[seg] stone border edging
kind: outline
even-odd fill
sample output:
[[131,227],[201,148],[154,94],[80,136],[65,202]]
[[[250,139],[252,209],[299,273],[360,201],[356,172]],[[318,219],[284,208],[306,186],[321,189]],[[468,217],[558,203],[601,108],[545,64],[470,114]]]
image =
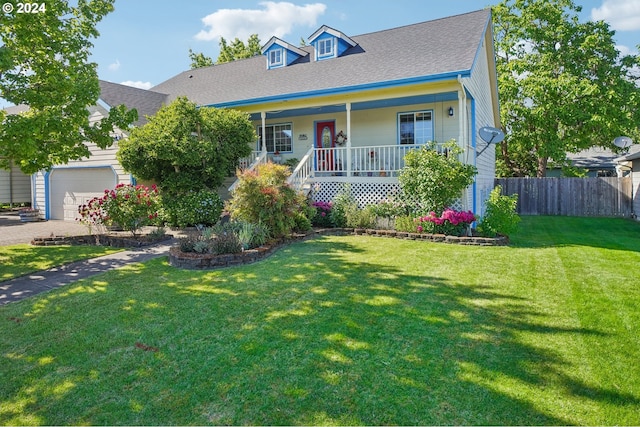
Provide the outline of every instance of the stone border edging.
[[169,253],[169,263],[172,267],[195,270],[216,269],[253,263],[262,260],[275,252],[281,247],[293,241],[305,240],[320,235],[365,235],[392,238],[400,238],[410,240],[421,240],[454,244],[481,246],[504,246],[508,244],[508,238],[503,236],[495,238],[479,237],[463,237],[434,234],[410,233],[391,230],[367,229],[331,228],[327,229],[317,229],[309,233],[295,235],[271,245],[265,245],[255,249],[248,250],[235,254],[222,254],[224,255],[188,253],[180,251],[179,246],[171,247]]
[[[144,240],[132,238],[128,236],[106,235],[98,235],[99,239],[100,245],[118,248],[132,248],[150,246],[165,241],[171,240],[174,235],[167,234],[160,238],[151,240],[149,239]],[[65,236],[43,237],[35,237],[30,243],[35,246],[47,246],[70,245],[96,245],[96,235],[81,235],[77,236]]]

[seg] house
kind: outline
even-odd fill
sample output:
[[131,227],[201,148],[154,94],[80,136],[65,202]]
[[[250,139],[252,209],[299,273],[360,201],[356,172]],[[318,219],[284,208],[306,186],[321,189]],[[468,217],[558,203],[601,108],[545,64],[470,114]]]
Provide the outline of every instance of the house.
[[[617,164],[616,159],[619,155],[610,149],[601,147],[591,147],[576,153],[567,153],[567,158],[573,166],[587,171],[587,177],[611,177],[618,176],[616,168]],[[562,166],[550,164],[547,170],[546,177],[562,177]]]
[[[398,175],[403,165],[404,154],[430,141],[441,143],[453,139],[464,150],[460,160],[478,167],[476,179],[461,198],[458,207],[482,215],[484,204],[494,184],[495,145],[489,146],[478,137],[478,130],[484,126],[500,127],[498,95],[491,11],[486,9],[464,14],[357,36],[323,25],[309,37],[307,46],[297,47],[274,36],[264,45],[262,56],[186,71],[146,91],[103,82],[101,102],[92,112],[96,120],[111,106],[121,103],[133,108],[148,107],[149,113],[180,96],[185,96],[202,107],[233,108],[247,113],[255,125],[258,136],[251,158],[245,160],[245,166],[270,159],[277,162],[292,161],[297,165],[289,181],[297,188],[309,192],[314,200],[330,200],[348,184],[361,206],[377,202],[398,191]],[[96,189],[134,180],[116,164],[115,147],[109,150],[96,150],[89,159],[37,174],[36,203],[46,206],[47,218],[71,219],[71,212]]]
[[616,161],[618,165],[618,169],[624,171],[630,171],[632,182],[632,206],[633,216],[636,220],[640,220],[640,145],[632,145],[627,154],[626,154],[617,158]]
[[[78,207],[94,197],[103,194],[105,189],[114,187],[119,183],[135,183],[135,178],[125,171],[117,160],[118,140],[126,136],[125,131],[119,131],[114,134],[114,143],[109,149],[100,149],[94,144],[88,144],[91,154],[89,158],[70,162],[64,165],[54,167],[48,171],[40,171],[32,176],[33,199],[32,206],[38,208],[45,219],[76,220]],[[101,94],[97,104],[89,109],[90,122],[97,122],[106,115],[110,108],[121,105],[138,110],[138,121],[133,125],[140,126],[146,123],[146,117],[155,113],[167,99],[166,95],[150,91],[112,83],[100,81]]]

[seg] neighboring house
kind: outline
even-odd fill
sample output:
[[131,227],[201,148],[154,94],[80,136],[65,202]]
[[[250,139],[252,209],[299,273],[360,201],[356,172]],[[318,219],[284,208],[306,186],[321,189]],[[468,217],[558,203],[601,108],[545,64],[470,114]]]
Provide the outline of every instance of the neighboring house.
[[0,169],[0,204],[7,204],[11,205],[31,202],[31,194],[30,177],[22,172],[16,165],[12,164],[10,169]]
[[[72,221],[76,219],[79,206],[94,197],[104,194],[104,190],[114,188],[116,184],[136,182],[134,178],[122,168],[116,158],[118,147],[118,140],[126,136],[126,132],[118,131],[114,135],[114,145],[107,149],[101,149],[93,144],[88,145],[92,155],[87,159],[72,161],[65,165],[53,167],[50,171],[42,171],[32,175],[33,197],[32,206],[39,208],[45,219],[60,219]],[[146,116],[153,115],[166,101],[166,95],[122,85],[100,81],[101,95],[97,105],[90,109],[90,122],[96,122],[105,116],[111,107],[124,104],[129,108],[137,108],[139,119],[134,125],[139,126],[146,123]]]
[[634,145],[630,147],[629,152],[625,155],[617,158],[616,160],[619,170],[630,171],[632,182],[632,198],[633,202],[632,207],[633,213],[636,220],[640,220],[640,145]]
[[[483,126],[500,127],[497,82],[491,12],[487,9],[455,16],[357,36],[351,36],[324,25],[311,35],[306,47],[296,47],[275,37],[264,44],[262,56],[186,71],[147,91],[102,82],[102,103],[92,111],[96,120],[110,106],[121,104],[140,110],[140,98],[152,100],[150,112],[180,96],[185,96],[202,107],[233,108],[248,113],[259,136],[253,155],[245,164],[269,159],[280,162],[297,158],[297,165],[290,181],[295,187],[309,191],[315,200],[330,200],[349,182],[353,194],[361,205],[377,202],[398,191],[398,174],[402,167],[404,154],[429,141],[442,143],[453,138],[464,151],[460,159],[477,167],[478,175],[461,199],[458,207],[483,214],[485,201],[494,185],[495,145],[487,146],[478,138],[478,130]],[[47,205],[47,218],[71,218],[70,210],[95,190],[88,188],[90,180],[101,174],[99,186],[132,180],[115,162],[115,147],[106,154],[95,151],[91,158],[38,174],[37,202]],[[120,92],[132,91],[128,97]]]
[[[616,159],[619,155],[609,149],[601,147],[593,147],[576,153],[567,153],[567,159],[571,161],[572,166],[587,170],[587,177],[613,177],[618,176],[616,168],[617,164]],[[547,177],[562,177],[562,169],[558,166],[551,165],[547,170]]]

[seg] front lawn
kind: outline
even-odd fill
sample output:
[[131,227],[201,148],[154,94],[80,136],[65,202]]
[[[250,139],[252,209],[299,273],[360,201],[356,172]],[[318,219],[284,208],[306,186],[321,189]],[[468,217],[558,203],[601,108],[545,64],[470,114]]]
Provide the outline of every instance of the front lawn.
[[26,244],[18,244],[20,245],[0,246],[0,282],[38,271],[43,270],[77,261],[96,257],[116,252],[122,250],[109,247],[97,246],[33,246]]
[[291,244],[262,262],[242,267],[206,272],[176,270],[160,259],[103,274],[92,279],[0,308],[0,424],[72,424],[167,425],[171,424],[294,425],[338,424],[347,425],[480,425],[640,425],[640,290],[637,271],[640,264],[640,223],[609,219],[525,217],[511,247],[474,247],[361,236],[332,236]]

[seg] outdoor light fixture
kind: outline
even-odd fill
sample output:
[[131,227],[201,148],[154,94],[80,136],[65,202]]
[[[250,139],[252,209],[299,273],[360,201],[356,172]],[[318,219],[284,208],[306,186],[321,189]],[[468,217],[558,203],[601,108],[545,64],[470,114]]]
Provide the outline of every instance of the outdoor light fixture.
[[454,113],[454,111],[453,107],[449,107],[448,111],[448,115],[451,117],[453,117]]

